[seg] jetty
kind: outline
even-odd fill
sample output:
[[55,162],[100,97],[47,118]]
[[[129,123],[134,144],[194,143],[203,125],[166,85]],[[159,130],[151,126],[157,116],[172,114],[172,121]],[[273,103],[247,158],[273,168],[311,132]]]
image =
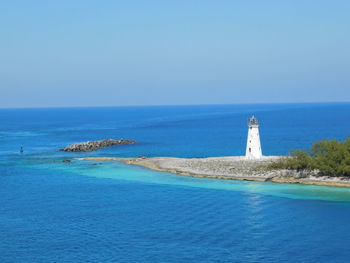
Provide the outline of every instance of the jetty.
[[106,139],[104,140],[94,141],[90,141],[86,142],[73,144],[61,149],[60,150],[60,151],[69,152],[86,152],[93,151],[98,149],[116,145],[120,145],[135,144],[136,142],[137,141],[120,139],[119,140],[111,139]]
[[205,178],[233,180],[258,181],[264,182],[287,183],[330,186],[350,187],[350,179],[347,177],[339,177],[320,175],[318,171],[301,171],[286,169],[270,169],[268,165],[286,157],[278,156],[264,156],[258,159],[249,159],[244,156],[231,156],[227,157],[190,158],[160,157],[144,157],[128,158],[106,157],[90,157],[82,158],[82,160],[93,161],[114,161],[123,162],[132,165],[136,165],[159,171],[194,177]]

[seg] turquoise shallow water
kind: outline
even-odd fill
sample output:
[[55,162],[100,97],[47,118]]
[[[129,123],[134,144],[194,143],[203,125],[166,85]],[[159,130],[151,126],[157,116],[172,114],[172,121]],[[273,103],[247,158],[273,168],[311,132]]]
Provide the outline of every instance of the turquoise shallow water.
[[[54,169],[71,172],[85,176],[100,178],[123,180],[142,183],[161,185],[173,185],[187,187],[193,187],[207,189],[212,189],[260,194],[279,197],[285,197],[295,199],[326,200],[335,201],[350,202],[350,189],[348,188],[307,185],[289,184],[283,184],[267,182],[242,181],[210,179],[204,178],[196,178],[155,171],[145,168],[136,166],[132,166],[117,162],[96,162],[75,160],[73,164],[69,165],[59,165]],[[39,169],[47,169],[46,164]]]
[[[139,141],[138,145],[113,147],[95,152],[93,156],[160,156],[199,157],[243,154],[246,134],[246,117],[255,113],[261,120],[262,147],[265,154],[284,154],[292,148],[307,148],[316,138],[343,139],[350,134],[350,104],[337,104],[243,105],[162,107],[98,108],[66,109],[0,110],[0,240],[0,262],[255,262],[347,262],[350,255],[350,189],[344,188],[194,178],[159,172],[115,162],[91,162],[75,159],[92,153],[60,153],[58,148],[74,142],[107,138],[130,138]],[[26,149],[22,155],[17,151],[21,145]],[[69,158],[74,158],[71,164],[60,162]]]

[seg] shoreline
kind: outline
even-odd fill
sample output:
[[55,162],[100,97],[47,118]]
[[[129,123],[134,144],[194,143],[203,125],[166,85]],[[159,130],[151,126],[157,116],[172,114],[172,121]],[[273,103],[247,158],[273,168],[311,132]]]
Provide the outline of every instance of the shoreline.
[[87,157],[78,159],[90,161],[116,161],[123,162],[130,165],[136,165],[148,168],[148,169],[191,177],[230,180],[255,181],[264,182],[283,183],[341,187],[350,187],[350,178],[325,176],[317,176],[317,172],[310,172],[290,170],[270,170],[266,169],[266,165],[284,157],[280,156],[265,156],[259,160],[249,160],[241,156],[233,157],[219,157],[197,158],[154,157],[148,158],[144,157],[134,158],[100,157]]

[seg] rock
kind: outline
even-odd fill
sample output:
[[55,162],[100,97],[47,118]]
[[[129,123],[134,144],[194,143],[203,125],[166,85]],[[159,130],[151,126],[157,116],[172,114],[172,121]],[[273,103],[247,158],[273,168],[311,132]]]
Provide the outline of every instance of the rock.
[[92,163],[91,166],[94,166],[101,165],[101,163]]
[[135,144],[136,142],[132,140],[128,140],[120,139],[122,140],[109,139],[105,139],[107,140],[93,141],[86,142],[74,144],[61,149],[60,150],[60,151],[71,152],[84,152],[93,151],[98,149],[115,145]]

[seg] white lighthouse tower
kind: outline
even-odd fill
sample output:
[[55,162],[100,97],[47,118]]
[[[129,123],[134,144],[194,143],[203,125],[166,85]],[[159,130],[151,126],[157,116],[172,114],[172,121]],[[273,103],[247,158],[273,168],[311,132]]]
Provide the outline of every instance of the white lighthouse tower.
[[257,118],[253,116],[248,119],[248,134],[246,150],[246,158],[251,159],[259,159],[262,157],[262,153],[260,140],[259,131],[259,124]]

